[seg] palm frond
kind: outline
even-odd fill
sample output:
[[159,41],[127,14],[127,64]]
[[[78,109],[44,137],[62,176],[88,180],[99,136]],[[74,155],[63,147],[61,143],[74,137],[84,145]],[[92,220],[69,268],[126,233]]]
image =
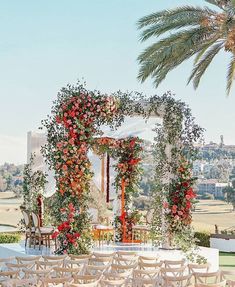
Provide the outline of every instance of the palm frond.
[[211,41],[207,43],[209,44],[205,45],[204,49],[201,50],[196,56],[194,61],[194,65],[198,63],[198,62],[204,54],[212,44],[216,42],[219,38],[219,35],[216,36],[218,37],[216,37]]
[[227,95],[229,95],[229,93],[230,93],[234,78],[235,74],[235,55],[233,55],[231,59],[231,61],[229,65],[227,76],[227,86],[226,91],[227,89]]
[[186,59],[198,52],[208,44],[208,41],[212,41],[212,34],[205,28],[194,28],[196,29],[187,30],[170,36],[162,40],[155,44],[154,48],[150,51],[144,51],[142,55],[140,55],[139,60],[141,65],[138,77],[141,82],[145,81],[150,75],[155,78],[158,83],[158,76],[159,74],[163,75],[165,70],[170,70],[176,67]]
[[200,25],[200,21],[202,20],[202,17],[201,17],[195,16],[197,17],[183,18],[177,18],[173,17],[173,19],[168,19],[168,21],[161,22],[157,24],[153,25],[146,29],[142,32],[140,37],[141,41],[145,41],[151,37],[154,36],[159,36],[167,32],[175,29],[179,29],[187,27],[198,26]]
[[193,16],[204,16],[204,17],[212,14],[217,13],[216,12],[206,7],[207,8],[196,7],[186,5],[188,6],[184,6],[173,9],[168,9],[158,12],[153,13],[149,15],[142,17],[137,23],[139,29],[141,29],[146,26],[159,23],[161,21],[163,21],[168,18],[171,17],[171,18],[176,17],[183,19],[184,18],[190,19]]
[[213,59],[221,49],[222,48],[224,43],[221,41],[212,46],[205,54],[198,64],[195,66],[188,80],[188,85],[193,78],[193,80],[195,90],[198,86],[200,82],[201,78]]

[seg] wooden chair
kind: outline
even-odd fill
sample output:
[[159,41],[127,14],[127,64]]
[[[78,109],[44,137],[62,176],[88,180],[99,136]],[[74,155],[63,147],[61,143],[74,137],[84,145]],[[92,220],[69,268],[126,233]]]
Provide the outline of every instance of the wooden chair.
[[150,233],[151,229],[151,224],[153,216],[153,209],[151,209],[147,212],[146,216],[146,220],[145,224],[140,225],[142,224],[132,226],[132,241],[134,241],[137,233],[139,233],[140,240],[145,243],[147,243],[148,239],[148,234]]
[[112,262],[113,258],[111,257],[97,257],[93,258],[90,258],[89,261],[89,265],[94,265],[105,266],[109,266]]
[[92,257],[98,258],[109,257],[113,258],[114,257],[116,253],[115,252],[109,253],[94,252],[92,253]]
[[42,284],[41,283],[41,287],[58,286],[66,286],[74,280],[70,277],[62,277],[60,278],[45,278],[40,280]]
[[32,270],[35,265],[34,262],[32,263],[33,262],[25,264],[11,263],[6,263],[6,267],[7,267],[9,271],[17,271],[18,273],[18,277],[20,278],[24,278],[25,274],[24,271],[25,269]]
[[15,257],[10,257],[6,258],[0,258],[0,271],[7,271],[8,267],[7,269],[6,263],[14,263],[15,261]]
[[25,210],[23,210],[21,211],[23,216],[25,228],[25,247],[27,246],[27,242],[29,238],[29,247],[31,247],[32,240],[34,240],[35,233],[35,229],[32,225],[32,220],[30,214],[30,213]]
[[181,266],[183,267],[173,268],[161,268],[161,275],[164,277],[179,277],[183,276],[186,268],[186,266]]
[[89,260],[91,259],[92,255],[88,254],[90,255],[68,255],[70,256],[66,259],[65,260],[65,264],[66,266],[70,266],[71,268],[82,266],[84,266],[84,264],[88,264]]
[[55,277],[58,278],[72,277],[74,275],[80,275],[80,273],[81,273],[83,269],[82,267],[78,268],[59,267],[54,267],[53,269],[55,272]]
[[133,277],[132,286],[135,287],[153,286],[153,287],[158,285],[159,280],[160,268],[153,270],[133,270]]
[[107,270],[109,266],[103,265],[99,266],[93,265],[85,265],[84,270],[84,275],[89,275],[100,276]]
[[[46,247],[49,247],[50,249],[50,240],[52,233],[53,235],[54,229],[55,228],[47,227],[40,227],[40,223],[39,216],[36,214],[32,212],[32,218],[35,231],[34,238],[34,250],[36,245],[36,240],[38,240],[39,244],[39,251],[41,248],[41,243],[44,242],[45,242]],[[56,246],[56,242],[55,240],[55,244]]]
[[137,252],[133,251],[117,251],[116,254],[115,258],[119,258],[132,259],[138,259],[138,255]]
[[154,270],[162,267],[163,263],[164,262],[158,262],[156,263],[140,263],[138,264],[138,268],[142,270]]
[[37,286],[37,281],[34,279],[11,279],[7,280],[3,282],[2,281],[2,286],[5,287],[23,287],[21,286],[28,287]]
[[159,256],[155,256],[151,257],[149,256],[139,256],[138,260],[139,264],[144,263],[158,263],[159,261]]
[[50,269],[42,270],[30,270],[26,269],[24,270],[23,270],[25,275],[24,279],[35,279],[38,284],[41,279],[48,278],[50,275],[51,271]]
[[164,260],[165,268],[176,268],[183,267],[185,264],[185,260],[183,259],[181,260]]
[[1,283],[9,279],[19,279],[19,271],[14,270],[10,270],[8,271],[1,271],[0,274],[0,284],[3,284]]
[[190,282],[192,274],[189,275],[176,277],[168,276],[164,276],[162,282],[163,282],[161,286],[164,287],[189,287],[191,283]]
[[133,271],[136,267],[136,263],[135,265],[124,265],[112,264],[110,268],[109,273],[113,274],[120,277],[121,278],[126,278],[128,281],[129,282],[132,277]]
[[123,287],[128,286],[126,285],[127,281],[127,280],[123,278],[117,277],[113,276],[112,278],[101,279],[100,284],[101,287]]
[[223,282],[219,282],[212,284],[208,284],[210,283],[206,284],[207,283],[203,284],[197,284],[193,286],[196,287],[225,287],[226,285],[226,281],[221,281]]
[[195,280],[195,285],[206,284],[210,283],[213,284],[220,282],[220,271],[216,271],[218,272],[206,272],[208,273],[195,272],[194,271],[193,276]]
[[25,257],[15,257],[17,263],[20,264],[32,264],[32,268],[30,269],[36,269],[36,262],[40,260],[41,258],[41,256],[29,256]]
[[226,271],[222,270],[220,276],[220,280],[222,281],[226,280],[227,282],[227,286],[230,287],[235,287],[235,270],[228,270]]
[[66,260],[67,256],[68,255],[50,255],[48,256],[42,256],[42,259],[46,262],[61,261],[62,261]]
[[59,260],[55,260],[53,261],[37,261],[36,264],[36,269],[39,270],[51,270],[55,267],[62,267],[63,265],[63,261]]
[[207,272],[205,273],[209,272],[209,267],[210,269],[211,264],[207,263],[205,264],[188,264],[188,269],[190,274],[197,272]]
[[67,285],[69,287],[98,287],[99,285],[100,280],[97,280],[97,281],[89,283],[79,283],[73,284],[75,283]]
[[131,265],[135,265],[137,266],[138,264],[137,259],[139,258],[131,258],[133,259],[129,258],[131,259],[127,258],[122,258],[116,257],[118,258],[115,258],[113,262],[114,262],[114,264],[126,266]]
[[93,287],[94,286],[98,286],[98,285],[100,281],[100,277],[101,279],[100,275],[96,276],[98,275],[75,275],[77,276],[73,276],[74,281],[72,285],[70,285],[71,287],[74,286],[90,286],[88,285],[84,285],[87,284],[92,284],[94,285],[89,285]]

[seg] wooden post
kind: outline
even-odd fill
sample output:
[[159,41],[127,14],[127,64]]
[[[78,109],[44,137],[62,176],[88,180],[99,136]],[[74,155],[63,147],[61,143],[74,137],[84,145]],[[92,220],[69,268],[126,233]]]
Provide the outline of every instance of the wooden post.
[[105,187],[105,154],[103,154],[101,160],[101,192],[104,193]]
[[109,203],[110,197],[110,158],[109,154],[107,154],[107,158],[106,175],[107,179],[106,180],[106,202]]
[[121,209],[122,223],[122,227],[123,231],[122,236],[122,242],[125,242],[126,240],[126,230],[125,213],[125,180],[126,179],[122,178],[121,189]]

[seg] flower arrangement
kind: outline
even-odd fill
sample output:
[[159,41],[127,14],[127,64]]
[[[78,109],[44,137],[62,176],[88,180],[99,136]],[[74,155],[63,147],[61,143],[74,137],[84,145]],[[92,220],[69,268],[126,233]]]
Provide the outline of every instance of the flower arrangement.
[[[90,201],[90,181],[92,177],[91,165],[88,156],[88,152],[97,140],[102,147],[103,151],[108,149],[118,160],[115,168],[117,172],[116,187],[120,187],[120,182],[124,177],[126,186],[125,213],[121,216],[126,216],[130,209],[131,196],[138,191],[138,183],[140,176],[140,161],[141,143],[138,138],[131,138],[123,139],[118,142],[107,139],[98,140],[102,133],[100,127],[105,124],[113,128],[117,128],[123,123],[125,116],[139,115],[146,119],[151,115],[163,117],[163,125],[157,125],[155,130],[156,134],[156,142],[154,151],[156,164],[155,183],[152,193],[152,206],[154,213],[152,224],[152,237],[156,242],[159,237],[162,244],[168,232],[173,233],[176,244],[186,251],[194,247],[191,243],[192,233],[190,224],[191,220],[191,207],[194,196],[192,185],[193,180],[189,175],[190,165],[195,157],[196,151],[194,145],[200,138],[203,130],[195,122],[190,110],[184,103],[177,101],[168,93],[160,97],[154,96],[147,99],[138,93],[126,93],[118,92],[112,96],[102,95],[96,91],[88,91],[83,85],[79,84],[62,88],[52,108],[52,115],[42,122],[47,131],[47,144],[41,149],[48,164],[55,172],[56,186],[57,192],[54,197],[53,213],[58,225],[57,236],[59,243],[58,253],[88,253],[91,245],[90,220],[88,213],[88,205]],[[162,228],[162,213],[163,203],[166,210],[171,210],[167,215],[167,221],[170,223],[166,230]],[[71,211],[69,205],[73,203],[75,222],[70,222]],[[189,165],[186,169],[187,162],[179,163],[183,156],[188,160]],[[68,243],[66,247],[62,247],[65,239]],[[170,152],[165,152],[167,147]],[[66,234],[70,234],[68,238]]]
[[175,238],[175,233],[183,232],[184,227],[188,227],[191,223],[192,219],[192,214],[191,212],[195,201],[196,195],[193,188],[196,180],[196,178],[192,177],[192,167],[189,161],[184,158],[180,160],[178,171],[178,176],[172,185],[170,191],[166,200],[163,204],[163,208],[165,209],[166,217],[168,222],[169,228],[169,233],[172,234],[172,237]]

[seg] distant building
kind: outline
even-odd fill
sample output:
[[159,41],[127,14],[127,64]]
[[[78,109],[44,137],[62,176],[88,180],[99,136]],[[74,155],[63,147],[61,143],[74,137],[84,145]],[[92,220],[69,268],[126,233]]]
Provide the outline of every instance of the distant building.
[[229,185],[228,183],[219,183],[217,179],[209,179],[207,180],[203,180],[198,182],[197,187],[198,194],[203,195],[207,194],[211,194],[214,195],[215,198],[224,198],[223,189]]

